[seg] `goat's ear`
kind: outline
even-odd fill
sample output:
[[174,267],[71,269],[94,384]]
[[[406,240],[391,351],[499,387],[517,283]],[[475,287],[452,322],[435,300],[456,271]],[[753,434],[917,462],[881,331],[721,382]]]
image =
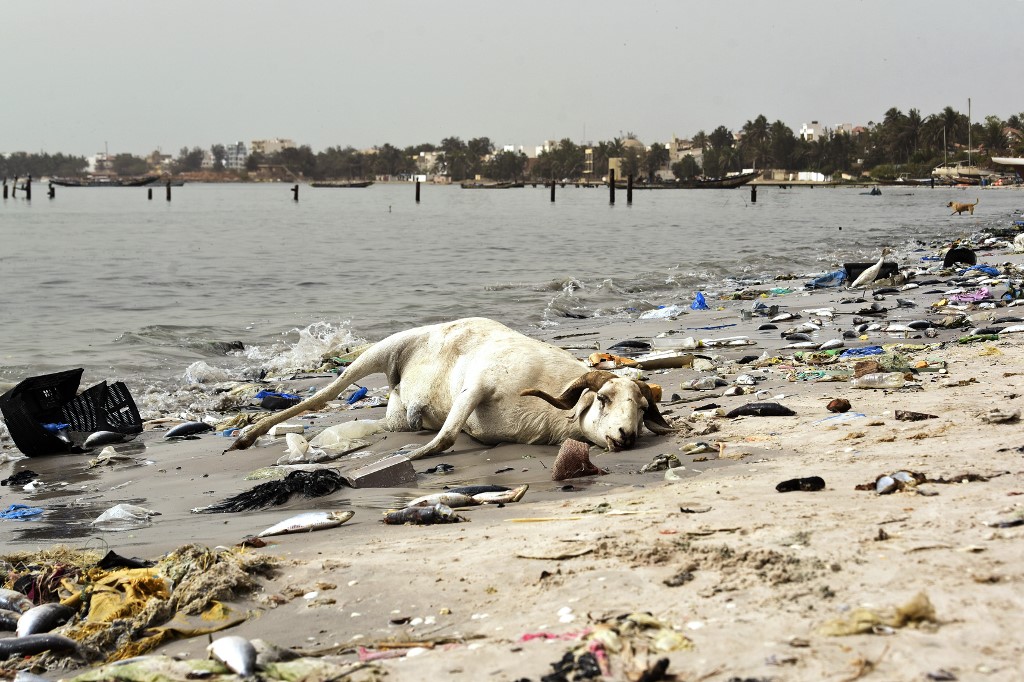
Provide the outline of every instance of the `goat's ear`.
[[661,435],[676,431],[675,427],[668,423],[658,409],[655,393],[650,385],[642,381],[635,381],[647,403],[643,418],[644,424],[651,432]]
[[596,392],[610,379],[615,378],[616,375],[606,371],[592,371],[584,374],[567,386],[559,396],[553,396],[539,389],[527,389],[522,391],[520,395],[537,397],[560,409],[567,410],[574,408],[580,397],[586,389]]
[[577,421],[581,419],[586,412],[593,404],[597,395],[595,391],[585,391],[581,396],[575,407],[576,407],[570,419]]

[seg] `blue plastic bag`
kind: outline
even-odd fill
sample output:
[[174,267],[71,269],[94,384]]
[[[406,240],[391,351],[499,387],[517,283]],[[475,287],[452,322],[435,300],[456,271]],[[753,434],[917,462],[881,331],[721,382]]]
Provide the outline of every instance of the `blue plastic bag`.
[[5,510],[0,512],[0,518],[6,519],[25,520],[34,518],[43,514],[44,510],[38,507],[32,507],[22,504],[12,504]]
[[805,284],[806,288],[814,289],[819,288],[837,287],[842,285],[847,278],[847,274],[844,268],[821,276]]
[[839,359],[845,359],[859,357],[863,357],[883,354],[883,349],[879,346],[866,346],[859,348],[852,348],[847,350],[840,354]]
[[708,310],[709,308],[702,293],[697,291],[693,302],[690,307],[693,310]]

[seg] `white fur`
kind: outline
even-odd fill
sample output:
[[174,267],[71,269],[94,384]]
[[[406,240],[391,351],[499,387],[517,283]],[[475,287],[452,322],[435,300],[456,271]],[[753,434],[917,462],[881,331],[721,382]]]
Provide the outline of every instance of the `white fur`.
[[[461,430],[485,444],[504,442],[539,444],[558,444],[569,438],[586,441],[615,450],[631,447],[640,434],[648,403],[636,381],[623,378],[608,379],[596,392],[585,389],[573,410],[560,410],[539,397],[521,395],[522,390],[537,389],[556,396],[589,369],[567,351],[526,336],[487,318],[470,318],[403,331],[381,340],[361,355],[338,378],[315,395],[293,407],[274,414],[249,427],[231,448],[245,448],[273,425],[308,410],[319,410],[352,384],[371,374],[385,373],[391,389],[384,426],[387,431],[437,430],[438,434],[428,443],[408,455],[414,459],[450,448]],[[662,433],[667,430],[647,422],[649,427]]]

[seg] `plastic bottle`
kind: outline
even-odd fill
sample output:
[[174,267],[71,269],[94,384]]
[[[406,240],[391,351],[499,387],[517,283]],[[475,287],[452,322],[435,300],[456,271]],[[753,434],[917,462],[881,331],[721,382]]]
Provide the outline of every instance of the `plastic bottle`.
[[905,385],[905,378],[902,372],[890,372],[886,373],[874,373],[862,375],[851,380],[851,387],[858,388],[864,389],[873,388],[893,389],[900,388]]

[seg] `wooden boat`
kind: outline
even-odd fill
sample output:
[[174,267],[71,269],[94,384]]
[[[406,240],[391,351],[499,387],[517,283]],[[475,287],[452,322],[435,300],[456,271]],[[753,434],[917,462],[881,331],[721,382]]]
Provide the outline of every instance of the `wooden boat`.
[[477,182],[460,182],[460,187],[464,189],[496,189],[519,188],[524,187],[524,183],[506,182],[493,182],[489,183]]
[[375,181],[319,181],[317,182],[312,182],[311,186],[315,188],[364,188],[372,185]]
[[723,189],[730,189],[739,187],[747,184],[755,179],[760,175],[760,171],[752,172],[712,179],[699,178],[691,181],[679,183],[679,187],[684,188]]
[[48,181],[55,185],[67,187],[136,187],[148,185],[160,180],[160,176],[156,175],[128,177],[108,176],[66,177],[53,177]]

